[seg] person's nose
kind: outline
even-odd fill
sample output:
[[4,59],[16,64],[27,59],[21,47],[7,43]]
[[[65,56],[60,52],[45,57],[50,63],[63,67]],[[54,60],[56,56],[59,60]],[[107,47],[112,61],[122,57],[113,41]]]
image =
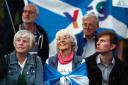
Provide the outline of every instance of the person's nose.
[[96,46],[100,45],[100,41],[97,41],[96,45],[98,45]]
[[87,30],[88,29],[90,29],[90,26],[89,25],[86,25],[82,27]]
[[20,40],[19,43],[21,46],[23,44],[23,40]]

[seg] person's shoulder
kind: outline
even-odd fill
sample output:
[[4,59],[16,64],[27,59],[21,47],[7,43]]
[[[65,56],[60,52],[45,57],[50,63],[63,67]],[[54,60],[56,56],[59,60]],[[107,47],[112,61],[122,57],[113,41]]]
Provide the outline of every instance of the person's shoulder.
[[114,56],[115,62],[115,66],[121,69],[127,69],[128,72],[128,65],[125,61],[121,61],[117,56]]
[[77,39],[82,38],[82,37],[84,34],[82,30],[81,32],[75,35]]
[[19,31],[19,30],[22,26],[22,23],[19,23],[15,25],[15,30],[16,32]]
[[33,57],[37,59],[37,60],[41,60],[40,56],[35,56]]
[[52,56],[48,58],[48,63],[55,62],[57,61],[57,56]]
[[44,28],[37,24],[36,23],[37,30],[42,34],[46,34],[46,32]]
[[47,64],[57,63],[58,61],[58,59],[56,55],[52,56],[50,56],[46,61]]
[[98,53],[95,53],[90,56],[84,59],[87,61],[90,61],[96,59],[96,56],[98,56]]

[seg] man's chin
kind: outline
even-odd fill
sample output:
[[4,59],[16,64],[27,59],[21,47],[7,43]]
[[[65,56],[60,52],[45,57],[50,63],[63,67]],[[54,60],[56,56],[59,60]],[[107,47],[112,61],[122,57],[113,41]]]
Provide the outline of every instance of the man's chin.
[[101,51],[97,50],[95,51],[100,54],[101,53],[103,53]]

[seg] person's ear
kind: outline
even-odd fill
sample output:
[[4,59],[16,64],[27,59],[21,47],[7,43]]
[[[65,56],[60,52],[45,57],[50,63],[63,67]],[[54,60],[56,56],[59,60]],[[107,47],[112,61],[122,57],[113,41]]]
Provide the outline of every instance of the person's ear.
[[112,50],[116,48],[116,45],[115,44],[111,44],[111,48],[110,49]]

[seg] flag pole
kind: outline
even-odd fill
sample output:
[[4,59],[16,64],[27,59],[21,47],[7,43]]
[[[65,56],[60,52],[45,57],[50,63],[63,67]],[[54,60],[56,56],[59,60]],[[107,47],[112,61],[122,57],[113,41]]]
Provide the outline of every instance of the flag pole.
[[10,18],[13,29],[14,33],[16,33],[15,27],[13,22],[12,18],[9,7],[7,1],[8,0],[5,0],[5,4],[9,15],[9,19]]

